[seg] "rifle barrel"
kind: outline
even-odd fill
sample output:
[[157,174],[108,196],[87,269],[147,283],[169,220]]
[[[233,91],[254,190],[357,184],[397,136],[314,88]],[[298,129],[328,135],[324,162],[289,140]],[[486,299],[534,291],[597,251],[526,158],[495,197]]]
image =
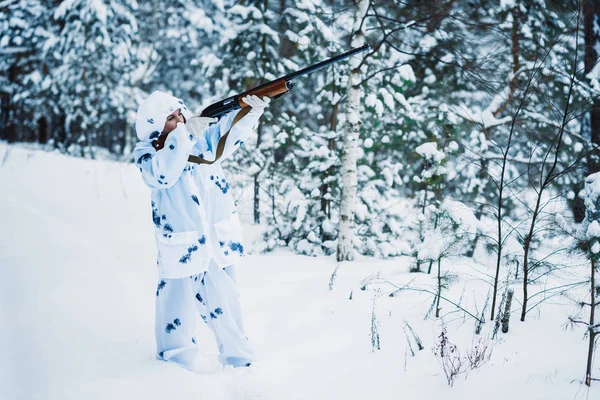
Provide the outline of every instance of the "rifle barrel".
[[260,85],[245,92],[240,95],[241,98],[247,93],[252,92],[256,90],[267,86],[277,81],[289,81],[296,78],[315,72],[335,63],[359,53],[370,49],[370,45],[366,44],[361,47],[353,49],[329,59],[310,66],[303,69],[276,79],[273,81]]
[[367,43],[364,46],[350,50],[346,52],[311,66],[305,68],[301,70],[280,78],[286,80],[290,80],[310,73],[315,72],[328,66],[350,57],[361,52],[368,50],[370,47]]

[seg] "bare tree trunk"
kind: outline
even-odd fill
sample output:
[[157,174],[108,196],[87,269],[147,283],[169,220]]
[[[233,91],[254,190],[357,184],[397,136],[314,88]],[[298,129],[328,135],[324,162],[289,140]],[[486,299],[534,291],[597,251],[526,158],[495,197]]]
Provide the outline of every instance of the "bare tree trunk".
[[[320,203],[320,209],[324,216],[330,219],[331,204],[331,200],[328,196],[330,186],[329,181],[329,177],[333,176],[334,172],[334,168],[332,165],[328,170],[326,176],[324,177],[323,182],[320,187],[320,194],[321,198]],[[339,108],[339,101],[333,107],[331,118],[330,131],[337,132],[337,127]],[[331,234],[326,234],[321,224],[320,229],[320,235],[321,241],[332,240]],[[335,149],[335,139],[329,139],[328,144],[329,150],[334,151]]]
[[[573,65],[573,69],[570,78],[570,83],[561,124],[555,139],[556,147],[553,151],[554,146],[552,144],[544,157],[544,161],[551,156],[552,151],[554,160],[544,179],[544,162],[540,174],[540,186],[536,189],[537,197],[536,204],[533,213],[529,231],[524,240],[523,273],[523,297],[521,317],[521,321],[524,321],[527,312],[528,294],[529,266],[528,267],[529,255],[537,222],[543,208],[541,201],[543,194],[548,187],[560,174],[560,172],[555,172],[558,164],[558,158],[561,151],[563,142],[562,138],[568,121],[569,108],[576,77],[578,58],[578,54],[576,51]],[[578,10],[576,27],[579,27],[581,14]],[[576,29],[575,41],[579,40],[579,30]]]
[[509,289],[507,295],[507,299],[503,315],[502,321],[502,331],[503,333],[507,333],[509,329],[510,317],[512,300],[514,293],[514,292],[513,288]]
[[438,288],[436,306],[436,318],[439,318],[440,308],[440,300],[442,287],[441,266],[441,257],[439,257],[437,261],[437,265],[438,269],[437,274],[437,278]]
[[[503,246],[502,221],[503,192],[505,188],[504,180],[507,163],[507,158],[511,147],[516,119],[522,107],[522,101],[512,122],[512,123],[506,150],[503,155],[503,159],[501,176],[499,188],[499,195],[497,205],[497,225],[498,239],[497,258],[492,297],[491,315],[489,320],[494,320],[496,305],[497,294]],[[513,21],[512,34],[511,36],[512,40],[513,76],[510,83],[510,90],[509,97],[505,105],[508,107],[513,100],[515,91],[516,91],[518,82],[516,73],[520,67],[519,56],[519,37],[520,23],[519,25],[520,5],[518,1],[512,11]]]
[[[582,9],[583,13],[584,45],[584,71],[586,75],[592,71],[598,62],[599,55],[597,51],[600,40],[600,32],[597,27],[600,20],[600,0],[584,0]],[[591,142],[600,146],[600,103],[596,98],[589,112],[584,118],[584,122],[582,125],[582,137],[591,137]],[[582,222],[585,217],[585,207],[582,199],[576,196],[571,203],[571,207],[576,222]],[[585,176],[600,171],[600,161],[598,155],[590,154],[585,161]],[[584,186],[580,183],[575,186],[574,191],[579,192]]]
[[[259,225],[260,221],[260,198],[259,193],[260,195],[260,188],[259,177],[260,171],[254,175],[254,190],[253,205],[253,209],[254,223]],[[259,125],[257,131],[257,148],[259,148],[261,143],[262,134],[263,128],[262,120],[260,120]]]
[[[600,43],[600,32],[598,25],[600,22],[600,0],[586,0],[583,5],[584,23],[585,47],[585,72],[586,74],[592,71],[598,62],[598,55],[597,50]],[[591,142],[600,145],[600,102],[596,99],[593,106],[590,110],[590,118]],[[597,159],[594,163],[595,170],[586,172],[589,174],[600,171],[600,167]]]
[[513,22],[511,34],[511,43],[512,69],[513,75],[509,84],[509,94],[507,100],[494,114],[496,117],[509,108],[514,99],[515,93],[518,86],[518,79],[519,77],[518,72],[521,67],[519,58],[520,56],[520,50],[519,35],[521,27],[520,26],[520,1],[517,1],[511,12]]
[[[342,189],[337,254],[337,261],[349,261],[354,259],[354,234],[353,227],[354,213],[357,196],[357,150],[360,126],[360,102],[362,95],[362,91],[359,86],[362,79],[360,69],[361,58],[353,57],[350,61],[350,74],[347,89],[347,101],[345,109],[346,119],[346,131],[343,138],[342,161]],[[369,0],[355,0],[355,8],[352,32],[351,48],[364,46],[365,40],[361,29],[363,20],[368,9]]]
[[[255,225],[260,223],[260,186],[259,179],[260,171],[254,175],[254,185],[253,208],[253,217]],[[260,149],[260,145],[262,141],[263,131],[263,126],[262,119],[260,119],[257,131],[257,143],[256,145],[257,149]],[[266,36],[263,36],[261,46],[263,56],[266,54],[267,50]],[[264,0],[264,8],[265,13],[268,8],[268,0]]]
[[595,273],[596,267],[594,258],[592,256],[591,265],[591,284],[590,301],[591,307],[589,323],[589,343],[587,364],[586,371],[586,377],[585,382],[587,386],[591,385],[592,376],[591,374],[592,364],[594,353],[595,341],[597,333],[594,328],[595,324],[595,310],[596,304],[595,299],[596,295],[595,278]]

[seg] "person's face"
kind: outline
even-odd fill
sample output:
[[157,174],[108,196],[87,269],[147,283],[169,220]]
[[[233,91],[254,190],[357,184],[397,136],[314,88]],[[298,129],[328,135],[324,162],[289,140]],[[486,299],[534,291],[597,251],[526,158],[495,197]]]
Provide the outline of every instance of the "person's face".
[[182,122],[180,123],[185,123],[185,120],[183,115],[181,111],[181,109],[177,109],[167,117],[165,125],[162,134],[168,134],[172,131],[177,127],[177,123]]

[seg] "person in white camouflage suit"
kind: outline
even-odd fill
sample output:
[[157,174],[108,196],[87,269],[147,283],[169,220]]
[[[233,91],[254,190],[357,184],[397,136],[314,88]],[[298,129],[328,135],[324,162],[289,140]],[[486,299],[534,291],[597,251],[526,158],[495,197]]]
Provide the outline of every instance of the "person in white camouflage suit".
[[[244,332],[233,266],[244,254],[240,224],[230,187],[220,163],[242,145],[245,138],[257,125],[260,117],[271,100],[267,97],[248,96],[242,100],[251,107],[245,116],[233,122],[236,115],[247,110],[234,111],[222,117],[217,124],[214,118],[192,117],[183,101],[166,93],[155,91],[139,106],[136,122],[136,132],[139,140],[133,153],[145,183],[151,190],[152,217],[154,224],[158,254],[157,261],[159,280],[156,296],[156,311],[155,330],[158,359],[175,363],[191,370],[197,370],[198,344],[195,337],[196,317],[197,311],[212,330],[218,343],[221,363],[235,367],[248,366],[254,361],[255,355]],[[187,161],[190,155],[206,160],[214,160],[220,140],[222,148],[221,157],[212,164],[200,164]],[[152,142],[159,138],[165,139],[163,148],[157,150]]]

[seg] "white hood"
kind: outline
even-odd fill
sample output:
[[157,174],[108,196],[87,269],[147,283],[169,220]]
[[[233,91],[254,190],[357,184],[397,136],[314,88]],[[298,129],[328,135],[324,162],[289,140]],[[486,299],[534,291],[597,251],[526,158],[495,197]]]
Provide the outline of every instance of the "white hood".
[[164,92],[155,91],[139,106],[136,119],[136,131],[138,139],[142,141],[150,141],[158,138],[163,130],[166,122],[166,118],[177,109],[180,109],[187,120],[192,116],[188,109],[184,104],[182,100],[172,96]]

